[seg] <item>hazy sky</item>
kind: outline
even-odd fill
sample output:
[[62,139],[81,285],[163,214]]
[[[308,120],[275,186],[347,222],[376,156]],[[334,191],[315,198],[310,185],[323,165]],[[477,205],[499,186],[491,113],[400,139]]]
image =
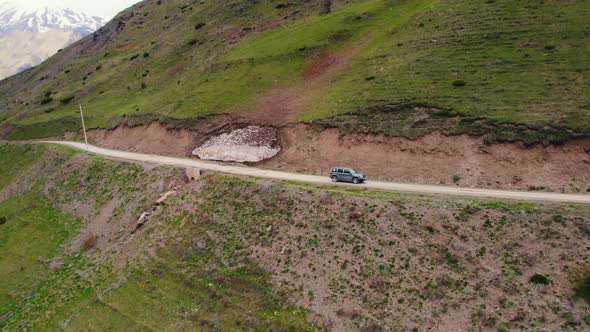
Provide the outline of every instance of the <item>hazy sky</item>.
[[9,0],[12,2],[16,2],[22,5],[35,8],[45,6],[67,8],[77,10],[83,12],[88,15],[100,16],[108,20],[110,19],[119,12],[140,1],[138,0]]

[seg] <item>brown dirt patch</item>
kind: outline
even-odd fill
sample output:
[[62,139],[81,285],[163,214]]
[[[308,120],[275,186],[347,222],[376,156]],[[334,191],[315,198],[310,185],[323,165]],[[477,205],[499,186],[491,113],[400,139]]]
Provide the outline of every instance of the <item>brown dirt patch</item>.
[[123,44],[120,44],[115,46],[115,48],[118,52],[119,51],[125,52],[133,49],[137,47],[136,43],[127,43]]
[[10,134],[14,128],[10,123],[5,122],[5,123],[0,124],[0,140],[9,135],[11,135]]
[[[245,255],[269,273],[278,294],[284,295],[297,305],[308,308],[310,321],[331,331],[408,331],[430,327],[437,331],[495,331],[500,323],[508,323],[510,330],[527,330],[538,323],[538,317],[544,317],[543,326],[547,331],[558,330],[566,321],[563,312],[571,312],[575,319],[585,313],[585,302],[570,301],[572,286],[571,267],[585,260],[584,250],[589,244],[584,221],[588,209],[576,211],[548,204],[543,211],[528,212],[519,208],[508,211],[485,208],[459,199],[452,202],[412,197],[373,199],[327,190],[293,186],[278,186],[269,180],[247,185],[205,179],[206,186],[188,207],[197,211],[209,211],[198,220],[201,225],[217,225],[208,231],[194,232],[191,236],[195,243],[208,241],[223,254],[223,249],[235,245],[246,250],[232,252],[233,258]],[[534,273],[547,274],[552,282],[548,287],[536,287],[528,282]],[[174,205],[170,211],[184,211],[180,205]]]
[[310,79],[315,77],[324,73],[331,68],[337,65],[341,58],[331,54],[317,54],[312,60],[312,61],[305,65],[304,70],[303,69],[305,79]]
[[239,111],[243,116],[260,125],[283,126],[296,121],[299,114],[316,100],[329,88],[331,80],[346,66],[353,57],[359,53],[371,38],[364,38],[363,42],[353,44],[336,54],[319,53],[313,56],[303,68],[303,79],[271,89],[257,98],[252,104]]
[[378,135],[341,134],[337,129],[326,129],[318,132],[303,125],[282,128],[279,132],[279,140],[282,150],[276,157],[262,164],[267,167],[280,168],[316,174],[324,174],[334,165],[355,167],[367,173],[370,178],[421,183],[450,184],[456,182],[460,186],[524,189],[535,187],[567,192],[586,191],[590,186],[590,139],[583,139],[557,146],[544,147],[540,145],[529,147],[519,144],[485,144],[483,138],[475,138],[467,135],[455,136],[447,136],[435,133],[416,140]]

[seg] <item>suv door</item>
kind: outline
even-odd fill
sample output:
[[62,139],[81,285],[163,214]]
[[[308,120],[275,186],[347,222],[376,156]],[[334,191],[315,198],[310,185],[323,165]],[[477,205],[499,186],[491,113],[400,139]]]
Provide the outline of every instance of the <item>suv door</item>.
[[350,170],[346,169],[343,169],[343,171],[342,180],[345,181],[352,182],[353,178],[352,174],[351,174]]

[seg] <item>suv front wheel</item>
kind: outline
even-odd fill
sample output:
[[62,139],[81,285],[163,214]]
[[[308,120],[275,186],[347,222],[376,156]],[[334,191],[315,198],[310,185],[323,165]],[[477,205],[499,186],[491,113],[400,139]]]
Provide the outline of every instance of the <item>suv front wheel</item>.
[[360,182],[359,178],[355,177],[353,179],[353,183],[355,184],[359,184]]

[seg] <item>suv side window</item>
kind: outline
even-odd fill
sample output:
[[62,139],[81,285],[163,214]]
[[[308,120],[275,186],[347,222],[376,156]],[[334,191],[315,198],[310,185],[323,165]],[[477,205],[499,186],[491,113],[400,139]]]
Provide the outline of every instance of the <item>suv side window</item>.
[[337,169],[338,174],[339,173],[343,173],[343,170],[341,169]]
[[342,171],[346,174],[351,174],[350,170],[345,169],[345,170]]

